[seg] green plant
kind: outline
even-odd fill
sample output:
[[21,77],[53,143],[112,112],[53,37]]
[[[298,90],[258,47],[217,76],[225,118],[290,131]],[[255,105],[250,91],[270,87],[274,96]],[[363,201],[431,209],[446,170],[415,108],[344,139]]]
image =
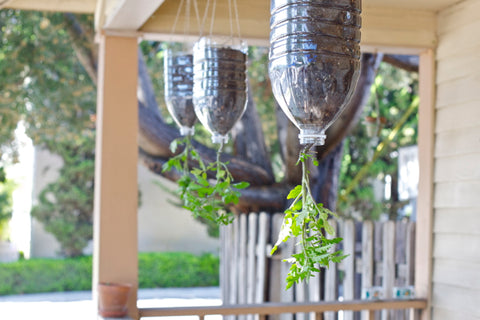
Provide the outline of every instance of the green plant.
[[[318,166],[318,162],[309,152],[313,145],[307,145],[300,153],[297,165],[301,162],[302,168],[302,180],[301,184],[292,189],[286,198],[294,200],[285,212],[283,224],[277,241],[271,252],[272,255],[281,243],[293,237],[299,239],[300,252],[293,255],[285,261],[292,263],[286,279],[287,284],[286,289],[289,289],[295,283],[306,280],[313,276],[313,272],[320,272],[319,267],[328,267],[330,262],[336,263],[340,262],[346,257],[341,250],[336,250],[335,245],[341,242],[342,238],[334,238],[335,232],[328,221],[330,216],[337,216],[332,211],[315,202],[310,189],[309,178],[309,171],[307,167],[307,160],[310,159],[315,166]],[[333,238],[327,238],[328,233]]]
[[[226,225],[232,222],[233,218],[233,214],[224,208],[231,204],[237,204],[239,200],[240,194],[239,190],[249,186],[247,182],[233,183],[233,178],[227,167],[227,163],[222,162],[220,159],[223,144],[218,148],[216,161],[206,165],[202,160],[197,152],[191,143],[191,138],[189,136],[172,141],[171,150],[175,154],[179,145],[183,145],[183,150],[175,156],[169,159],[162,170],[169,171],[174,168],[183,174],[178,181],[179,188],[178,192],[183,203],[184,208],[190,210],[195,218],[200,218],[215,222],[219,225]],[[215,174],[215,181],[213,184],[208,178],[210,172]],[[190,170],[189,167],[189,161],[195,161],[197,166]]]
[[[401,147],[417,144],[418,114],[411,106],[418,103],[418,74],[396,68],[386,63],[381,63],[373,85],[371,89],[371,94],[363,113],[363,117],[371,116],[382,119],[381,125],[377,126],[374,136],[370,136],[365,123],[358,123],[350,135],[345,139],[343,156],[339,180],[340,188],[336,211],[341,217],[363,219],[378,219],[381,214],[388,213],[391,219],[395,219],[399,208],[405,204],[399,201],[397,187],[398,167],[397,150]],[[392,178],[390,191],[391,195],[390,199],[383,199],[375,196],[374,187],[374,181],[384,182],[388,175]]]
[[[24,294],[31,293],[63,291],[74,291],[91,290],[92,278],[92,256],[59,259],[33,259],[7,263],[0,263],[0,295]],[[140,253],[138,257],[139,271],[139,288],[176,287],[219,286],[219,260],[218,256],[211,254],[196,255],[183,252],[164,252],[160,253]]]
[[32,210],[32,215],[44,224],[47,231],[54,235],[61,246],[61,254],[68,257],[79,256],[83,254],[83,250],[93,235],[93,200],[94,178],[94,133],[69,144],[59,144],[56,148],[65,163],[60,170],[60,177],[55,181],[47,185],[41,192],[39,196],[39,203]]
[[4,169],[0,166],[0,240],[4,240],[8,238],[8,223],[12,216],[12,194],[15,186],[13,182],[9,180],[7,180],[5,174]]

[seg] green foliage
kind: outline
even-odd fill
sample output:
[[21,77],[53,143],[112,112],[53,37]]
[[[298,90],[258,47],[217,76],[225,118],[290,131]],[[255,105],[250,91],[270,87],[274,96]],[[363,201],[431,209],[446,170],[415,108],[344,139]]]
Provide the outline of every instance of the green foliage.
[[192,254],[171,252],[172,253],[150,253],[140,254],[139,259],[139,286],[143,288],[183,287],[219,286],[219,257],[211,254],[204,254],[200,256],[196,256]]
[[91,257],[78,257],[80,258],[62,260],[52,259],[40,259],[22,260],[11,263],[5,263],[0,265],[0,295],[63,291],[86,290],[91,289],[91,278],[92,266]]
[[[183,145],[183,151],[171,158],[164,166],[163,171],[169,171],[174,168],[182,174],[178,182],[179,187],[178,192],[184,208],[190,210],[195,218],[199,218],[214,222],[219,225],[227,225],[233,221],[233,214],[225,209],[229,205],[238,203],[240,195],[239,189],[247,188],[249,184],[245,182],[233,183],[233,178],[227,167],[227,164],[220,161],[221,146],[218,152],[216,161],[206,165],[204,163],[191,143],[190,136],[185,138],[174,140],[171,145],[172,152],[175,153],[179,144]],[[208,180],[208,176],[209,172],[215,173],[216,179],[215,184]],[[188,165],[189,160],[197,162],[198,166],[190,170]]]
[[[392,66],[386,63],[382,63],[377,74],[375,81],[371,89],[371,95],[362,116],[381,117],[385,119],[385,124],[377,128],[377,135],[369,136],[366,124],[360,122],[345,141],[340,177],[340,195],[337,207],[337,211],[341,216],[350,217],[360,214],[362,219],[377,219],[381,213],[389,213],[391,218],[395,218],[396,212],[402,203],[398,201],[396,186],[396,181],[398,174],[398,148],[416,144],[418,125],[418,114],[412,114],[393,140],[385,146],[385,150],[368,169],[366,176],[347,195],[346,191],[360,170],[369,163],[379,142],[391,134],[393,129],[413,102],[418,96],[418,77],[416,73],[410,73]],[[375,200],[373,184],[375,180],[383,181],[388,174],[392,177],[392,199],[385,201]]]
[[12,194],[15,187],[14,183],[11,181],[6,179],[4,169],[0,167],[0,240],[4,240],[8,239],[9,234],[8,233],[8,223],[12,216]]
[[[0,98],[0,113],[3,117],[0,138],[0,145],[5,145],[17,124],[17,120],[24,119],[29,137],[33,140],[35,145],[41,145],[55,152],[57,144],[67,144],[78,139],[84,132],[94,127],[93,120],[96,102],[95,85],[83,69],[72,46],[72,41],[67,31],[64,16],[59,14],[12,10],[1,10],[0,15],[0,25],[2,46],[0,46],[0,86],[2,90]],[[79,17],[85,27],[92,26],[94,17],[85,15]],[[4,117],[8,113],[10,117]]]
[[[91,290],[92,278],[92,258],[89,256],[64,259],[34,259],[0,264],[0,295],[20,294],[46,292]],[[198,256],[189,253],[175,252],[168,253],[139,253],[139,288],[187,287],[206,286],[219,286],[219,258],[211,254],[205,254]]]
[[68,145],[59,144],[57,147],[65,163],[60,170],[60,178],[43,189],[39,196],[39,204],[32,209],[32,216],[44,223],[46,231],[52,233],[61,245],[61,254],[68,257],[82,255],[83,249],[93,237],[93,220],[92,216],[93,208],[94,166],[94,139],[88,138],[76,145],[72,144]]
[[[318,166],[318,162],[312,155],[308,154],[310,147],[307,146],[300,154],[298,162],[302,164],[302,184],[297,186],[288,193],[287,199],[293,199],[293,201],[285,213],[284,219],[278,239],[271,252],[272,255],[281,243],[286,241],[293,237],[299,239],[300,252],[293,254],[291,258],[285,260],[292,264],[286,279],[287,284],[286,289],[290,288],[296,283],[307,280],[319,271],[319,267],[328,267],[330,262],[339,263],[346,257],[341,250],[335,250],[335,245],[341,242],[342,238],[334,238],[335,232],[328,221],[329,217],[337,215],[321,205],[316,203],[311,193],[309,182],[309,171],[307,168],[307,160],[310,159],[315,166]],[[327,233],[331,238],[326,237]]]
[[[46,230],[52,233],[61,244],[63,255],[72,256],[81,254],[83,248],[92,237],[92,221],[95,125],[96,88],[76,56],[63,14],[32,12],[12,10],[0,10],[0,42],[0,86],[2,90],[0,97],[0,153],[13,159],[17,150],[13,142],[13,131],[20,119],[25,123],[27,134],[33,141],[35,145],[45,148],[61,157],[64,163],[59,179],[45,188],[41,193],[38,206],[34,209],[32,214],[45,224]],[[93,15],[76,16],[81,21],[84,32],[93,34]]]

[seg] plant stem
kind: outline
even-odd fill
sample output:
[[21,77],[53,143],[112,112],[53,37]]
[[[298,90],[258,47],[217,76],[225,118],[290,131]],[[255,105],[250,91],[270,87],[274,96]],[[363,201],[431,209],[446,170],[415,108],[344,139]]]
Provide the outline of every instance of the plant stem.
[[191,139],[190,135],[187,135],[185,141],[185,145],[184,149],[185,157],[186,157],[184,162],[183,165],[184,174],[188,175],[189,173],[189,167],[188,163],[189,155],[191,147]]
[[216,159],[217,175],[216,173],[217,180],[217,184],[219,181],[220,175],[219,175],[221,167],[220,157],[224,146],[224,144],[223,139],[220,143],[219,147],[217,151]]

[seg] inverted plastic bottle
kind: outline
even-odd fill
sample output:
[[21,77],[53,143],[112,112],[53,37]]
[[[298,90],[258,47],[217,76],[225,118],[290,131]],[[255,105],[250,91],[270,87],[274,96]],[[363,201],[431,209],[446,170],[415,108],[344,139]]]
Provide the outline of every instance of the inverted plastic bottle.
[[269,73],[275,98],[286,115],[300,130],[299,138],[301,144],[323,145],[326,137],[325,132],[341,112],[350,99],[358,80],[360,64],[360,0],[271,0],[271,23],[269,65]]

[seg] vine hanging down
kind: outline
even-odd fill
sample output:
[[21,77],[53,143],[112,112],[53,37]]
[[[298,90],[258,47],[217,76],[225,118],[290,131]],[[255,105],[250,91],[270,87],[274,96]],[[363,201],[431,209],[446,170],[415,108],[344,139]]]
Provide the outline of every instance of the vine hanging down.
[[[191,143],[191,136],[177,139],[172,142],[170,148],[174,154],[180,144],[184,147],[182,152],[171,158],[164,166],[163,171],[169,171],[174,168],[182,174],[178,182],[179,187],[178,192],[183,203],[183,207],[191,211],[193,216],[196,218],[200,217],[214,222],[220,225],[227,225],[233,221],[233,214],[225,207],[238,203],[240,195],[239,190],[249,187],[248,182],[233,183],[233,178],[227,167],[228,163],[224,163],[220,159],[223,144],[218,148],[216,161],[206,165],[201,158]],[[208,180],[208,175],[209,171],[215,173],[215,181]],[[189,161],[197,163],[196,167],[190,169]]]
[[[335,245],[342,241],[342,238],[335,237],[335,231],[331,226],[328,221],[329,216],[338,217],[335,213],[324,207],[321,203],[317,204],[312,195],[309,182],[309,171],[307,167],[307,160],[311,160],[314,165],[318,167],[318,162],[309,151],[313,145],[307,145],[300,153],[297,165],[301,162],[302,168],[302,180],[301,184],[292,189],[286,198],[294,200],[285,212],[284,221],[278,239],[271,252],[272,255],[281,243],[293,238],[298,239],[299,252],[284,260],[292,264],[286,279],[287,284],[286,289],[292,287],[294,283],[307,280],[313,276],[315,272],[320,272],[319,267],[328,267],[330,262],[337,263],[341,262],[346,256],[342,250],[335,250]],[[327,237],[327,234],[331,236],[331,238]]]

